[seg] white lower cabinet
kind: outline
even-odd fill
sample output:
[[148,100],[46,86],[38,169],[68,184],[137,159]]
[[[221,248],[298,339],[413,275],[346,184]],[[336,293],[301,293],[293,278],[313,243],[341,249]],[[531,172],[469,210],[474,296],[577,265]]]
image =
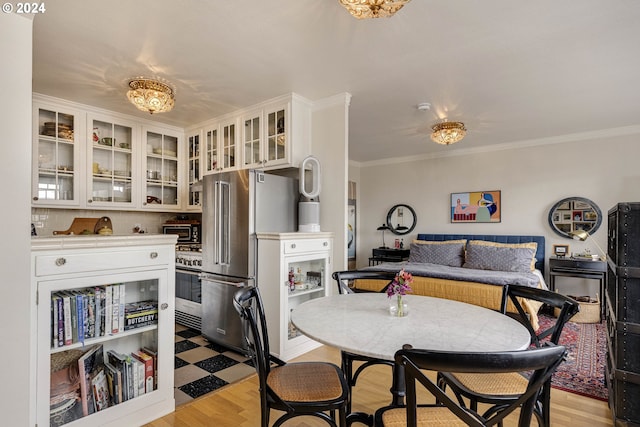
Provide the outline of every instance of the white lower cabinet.
[[331,284],[332,233],[258,233],[258,268],[257,283],[263,300],[269,333],[270,349],[273,354],[285,361],[289,360],[320,346],[320,344],[303,335],[292,324],[290,320],[291,311],[304,302],[328,295]]
[[38,349],[32,360],[32,412],[37,426],[139,426],[175,410],[173,369],[174,359],[174,326],[175,236],[138,236],[70,236],[50,238],[35,238],[32,242],[32,295],[34,299],[36,323],[33,328],[33,348]]

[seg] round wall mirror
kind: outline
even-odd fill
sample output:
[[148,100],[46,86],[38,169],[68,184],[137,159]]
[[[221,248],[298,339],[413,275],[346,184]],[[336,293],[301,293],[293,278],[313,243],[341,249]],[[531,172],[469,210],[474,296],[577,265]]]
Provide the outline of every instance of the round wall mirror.
[[414,209],[405,204],[397,204],[390,209],[387,215],[386,223],[392,233],[399,235],[404,235],[410,233],[416,226],[417,219]]
[[585,231],[590,234],[595,233],[602,223],[602,214],[600,208],[592,201],[588,199],[579,197],[570,197],[561,200],[552,207],[549,212],[548,220],[551,227],[556,233],[564,237],[573,238],[568,234],[573,231]]

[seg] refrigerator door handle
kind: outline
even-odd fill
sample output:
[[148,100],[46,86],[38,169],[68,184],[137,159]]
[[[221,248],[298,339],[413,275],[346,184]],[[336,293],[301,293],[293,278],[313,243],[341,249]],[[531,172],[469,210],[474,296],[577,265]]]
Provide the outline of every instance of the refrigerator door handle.
[[215,180],[214,193],[214,240],[213,244],[214,248],[214,262],[216,265],[220,264],[220,225],[219,225],[221,221],[220,216],[220,182]]
[[219,182],[220,188],[219,205],[220,219],[219,239],[218,241],[220,252],[219,263],[223,265],[230,265],[230,243],[231,229],[230,231],[231,215],[230,186],[229,182],[221,181]]

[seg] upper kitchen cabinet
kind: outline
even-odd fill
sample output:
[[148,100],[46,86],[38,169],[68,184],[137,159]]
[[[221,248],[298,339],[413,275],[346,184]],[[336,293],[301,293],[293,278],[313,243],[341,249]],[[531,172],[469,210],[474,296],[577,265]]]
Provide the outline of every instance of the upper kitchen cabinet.
[[205,143],[204,164],[203,173],[214,173],[239,169],[240,164],[238,146],[238,117],[228,117],[218,122],[204,126]]
[[203,154],[201,148],[202,133],[200,129],[187,135],[187,183],[188,187],[187,194],[187,210],[201,210],[202,188],[200,180],[202,179],[201,170],[201,164],[203,164]]
[[64,105],[58,105],[34,100],[33,126],[34,132],[32,175],[32,200],[34,206],[52,206],[67,207],[76,206],[80,204],[82,170],[84,166],[80,148],[85,130],[85,114],[80,111]]
[[179,170],[179,156],[182,136],[178,133],[162,129],[148,128],[144,129],[143,133],[146,150],[144,165],[144,187],[142,204],[145,209],[156,210],[178,210],[180,206],[178,182]]
[[87,179],[87,206],[93,208],[115,207],[129,209],[136,207],[137,193],[138,189],[136,177],[139,172],[137,157],[140,145],[139,138],[139,126],[135,122],[109,116],[89,114],[88,123],[90,127],[86,146],[91,148],[87,150],[88,181]]
[[288,94],[235,112],[204,125],[205,148],[203,174],[240,169],[272,169],[291,166],[297,167],[302,160],[310,154],[311,136],[311,102],[295,94]]
[[302,159],[310,154],[310,103],[297,95],[294,94],[267,102],[258,109],[247,112],[242,118],[243,128],[242,138],[243,148],[243,167],[268,169],[287,166],[297,166]]

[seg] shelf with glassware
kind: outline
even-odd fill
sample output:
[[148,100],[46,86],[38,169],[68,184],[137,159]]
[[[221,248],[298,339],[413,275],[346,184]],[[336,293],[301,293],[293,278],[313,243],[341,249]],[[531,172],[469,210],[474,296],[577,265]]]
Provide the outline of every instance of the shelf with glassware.
[[91,127],[90,136],[91,147],[88,151],[88,162],[91,178],[88,182],[87,192],[89,196],[87,202],[92,208],[109,206],[130,207],[135,206],[135,193],[134,178],[137,170],[134,159],[134,149],[137,143],[136,139],[136,123],[119,119],[117,122],[110,117],[105,116],[91,115],[89,122]]
[[81,112],[70,107],[51,103],[34,101],[33,126],[34,130],[33,159],[32,200],[34,205],[46,205],[73,206],[79,204],[80,190],[80,182],[81,154],[79,141],[84,131],[83,121]]
[[144,134],[146,151],[144,170],[145,170],[145,189],[142,203],[143,207],[151,209],[158,208],[163,211],[169,208],[176,210],[180,207],[178,184],[179,162],[179,152],[182,136],[177,133],[173,133],[160,129],[145,128]]
[[173,385],[173,322],[174,256],[175,236],[149,236],[130,237],[103,236],[97,237],[36,238],[32,243],[32,285],[37,317],[33,348],[37,349],[33,367],[35,383],[39,384],[31,405],[37,425],[68,426],[114,425],[123,423],[141,425],[174,410]]
[[257,283],[261,290],[269,334],[271,351],[285,361],[307,352],[319,346],[318,343],[299,333],[291,323],[290,318],[291,311],[304,302],[325,296],[329,294],[333,233],[258,233],[258,268]]

